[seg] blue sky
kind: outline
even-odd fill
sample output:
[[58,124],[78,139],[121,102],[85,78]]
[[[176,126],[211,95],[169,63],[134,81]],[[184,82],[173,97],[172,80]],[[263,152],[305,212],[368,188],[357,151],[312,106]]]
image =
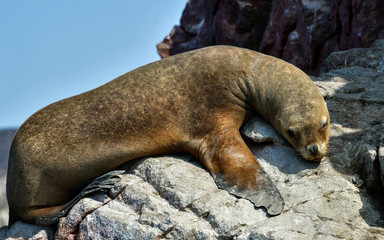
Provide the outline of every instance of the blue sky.
[[171,30],[174,25],[178,24],[187,0],[142,0],[138,1],[128,0],[67,0],[63,1],[41,0],[0,0],[0,129],[10,127],[18,127],[31,115],[38,110],[51,103],[97,87],[131,70],[143,65],[160,59],[156,50],[156,46]]

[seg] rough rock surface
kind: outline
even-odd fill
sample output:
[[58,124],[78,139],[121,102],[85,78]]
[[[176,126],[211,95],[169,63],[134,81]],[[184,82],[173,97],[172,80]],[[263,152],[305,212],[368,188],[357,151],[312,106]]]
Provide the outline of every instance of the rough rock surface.
[[[300,159],[292,149],[268,124],[255,118],[248,123],[242,130],[247,142],[263,168],[269,175],[281,193],[286,204],[281,215],[269,217],[263,208],[256,208],[248,201],[234,196],[223,190],[218,189],[209,173],[193,157],[181,155],[153,157],[136,160],[125,165],[126,173],[121,176],[122,180],[109,193],[99,193],[83,199],[73,207],[67,217],[61,219],[55,236],[59,239],[155,239],[159,238],[172,239],[326,239],[384,239],[384,226],[382,185],[369,185],[380,180],[383,173],[384,143],[384,94],[384,71],[377,65],[363,66],[350,64],[345,67],[339,66],[339,61],[329,61],[328,70],[313,78],[327,101],[331,116],[331,134],[329,155],[320,163],[312,163]],[[375,56],[360,56],[379,62],[384,56],[384,41],[377,41],[374,45],[375,50],[358,50]],[[12,226],[10,230],[0,229],[0,238],[19,236],[14,234],[21,223]],[[355,54],[356,50],[336,53],[349,59]],[[43,234],[50,235],[51,230],[46,228]],[[330,56],[330,59],[343,59],[339,56]],[[23,231],[30,229],[23,224]]]
[[292,63],[308,73],[317,76],[322,63],[331,52],[360,47],[369,47],[377,38],[384,38],[384,2],[380,0],[363,1],[359,0],[338,0],[334,1],[324,0],[277,0],[273,1],[265,0],[258,1],[250,0],[189,0],[183,14],[179,26],[175,26],[170,33],[157,47],[161,57],[166,57],[178,53],[211,45],[224,44],[238,46],[260,51],[283,59]]
[[[104,238],[109,239],[132,239],[136,238],[153,239],[159,238],[180,239],[210,239],[225,238],[248,239],[256,238],[277,239],[313,239],[325,237],[332,239],[337,237],[345,239],[361,239],[375,236],[376,231],[384,233],[384,229],[371,227],[367,224],[359,211],[368,211],[370,220],[381,222],[379,213],[372,214],[372,205],[363,201],[357,193],[359,189],[333,169],[329,161],[322,162],[320,166],[301,161],[291,149],[276,145],[254,150],[262,157],[272,157],[270,162],[261,162],[275,182],[287,202],[284,211],[280,216],[269,218],[263,209],[256,209],[249,201],[237,198],[217,188],[209,173],[197,162],[187,156],[168,156],[142,159],[127,167],[128,174],[122,176],[123,180],[110,195],[104,194],[84,199],[72,209],[68,216],[60,221],[60,230],[55,237],[71,239],[76,236],[82,239]],[[115,197],[115,193],[123,191]]]
[[9,151],[12,141],[13,137],[15,134],[17,130],[18,129],[2,129],[4,130],[0,130],[0,174],[5,173],[8,165],[8,161]]
[[332,138],[331,145],[334,151],[344,150],[339,154],[345,154],[341,159],[345,159],[334,164],[339,171],[350,174],[353,172],[359,175],[354,175],[354,180],[358,185],[363,184],[367,190],[381,200],[381,205],[383,205],[384,196],[383,181],[382,175],[384,166],[382,159],[383,158],[384,128],[384,70],[383,66],[384,62],[384,40],[377,40],[370,48],[362,49],[354,49],[332,53],[325,62],[322,68],[322,72],[316,80],[321,80],[318,83],[319,88],[328,99],[328,107],[333,115],[331,119],[338,133],[336,137]]
[[8,205],[6,197],[6,174],[1,174],[0,177],[0,227],[8,224],[8,214],[9,210],[8,209]]
[[16,222],[8,231],[7,226],[3,226],[0,230],[0,239],[4,240],[13,239],[21,240],[25,239],[36,240],[46,240],[53,239],[54,235],[54,232],[52,228],[33,225],[21,222]]
[[16,132],[16,129],[7,129],[5,130],[0,130],[0,227],[6,225],[8,222],[8,206],[6,198],[6,185],[5,187],[6,179],[6,171],[8,163],[9,150],[10,148],[13,137]]

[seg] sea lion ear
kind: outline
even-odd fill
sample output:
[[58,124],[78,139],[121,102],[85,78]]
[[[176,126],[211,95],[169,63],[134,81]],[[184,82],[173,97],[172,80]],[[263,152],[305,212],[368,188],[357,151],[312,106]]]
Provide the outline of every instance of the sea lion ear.
[[265,207],[268,214],[272,216],[279,215],[282,211],[285,204],[283,199],[279,191],[274,185],[266,173],[261,168],[258,174],[257,179],[259,183],[257,189],[253,190],[245,189],[241,189],[226,182],[223,174],[212,174],[215,182],[219,188],[225,190],[234,195],[240,197],[248,199],[251,202],[257,207]]

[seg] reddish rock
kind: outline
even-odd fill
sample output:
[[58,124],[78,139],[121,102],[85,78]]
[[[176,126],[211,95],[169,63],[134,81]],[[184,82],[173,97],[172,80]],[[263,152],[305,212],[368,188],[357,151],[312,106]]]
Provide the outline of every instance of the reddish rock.
[[267,25],[271,8],[271,1],[267,0],[258,1],[254,0],[190,0],[187,4],[182,16],[179,26],[175,26],[167,37],[162,42],[157,45],[159,55],[163,58],[182,52],[212,45],[222,44],[246,47],[252,49],[257,49],[262,39],[263,33]]
[[175,26],[171,33],[157,46],[159,54],[163,58],[174,54],[207,46],[222,44],[238,46],[260,51],[283,59],[294,64],[309,74],[317,75],[323,62],[331,52],[359,47],[369,47],[377,38],[384,38],[384,1],[380,0],[365,1],[359,0],[293,0],[289,1],[281,0],[270,1],[266,0],[218,0],[214,1],[202,0],[189,0],[181,18],[180,26]]
[[158,53],[162,58],[190,50],[200,48],[207,46],[214,45],[212,34],[214,12],[216,8],[216,1],[202,0],[196,1],[188,1],[180,22],[180,26],[175,26],[169,35],[162,42],[157,45]]
[[332,12],[331,14],[332,26],[334,30],[338,35],[338,42],[334,50],[346,50],[352,48],[364,47],[365,48],[369,47],[377,38],[384,38],[384,1],[380,0],[372,0],[368,1],[358,0],[336,0],[331,3]]
[[320,70],[321,63],[324,59],[333,49],[323,49],[322,47],[332,36],[331,26],[329,21],[330,9],[329,3],[325,0],[295,0],[291,1],[277,0],[272,8],[270,21],[268,26],[264,33],[263,40],[259,48],[259,51],[281,58],[292,63],[308,73],[315,74]]

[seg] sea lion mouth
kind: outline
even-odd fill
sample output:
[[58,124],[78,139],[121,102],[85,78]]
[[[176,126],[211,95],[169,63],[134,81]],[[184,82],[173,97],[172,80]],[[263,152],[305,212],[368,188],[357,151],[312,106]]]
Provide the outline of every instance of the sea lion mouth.
[[324,149],[322,144],[313,144],[305,147],[304,146],[299,148],[298,153],[305,159],[312,162],[320,162],[323,158],[325,154],[322,154],[327,151]]
[[318,157],[307,159],[308,160],[314,162],[320,162],[322,160],[323,156],[319,157]]

